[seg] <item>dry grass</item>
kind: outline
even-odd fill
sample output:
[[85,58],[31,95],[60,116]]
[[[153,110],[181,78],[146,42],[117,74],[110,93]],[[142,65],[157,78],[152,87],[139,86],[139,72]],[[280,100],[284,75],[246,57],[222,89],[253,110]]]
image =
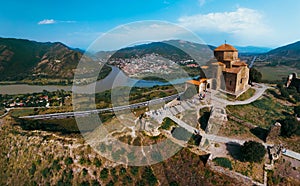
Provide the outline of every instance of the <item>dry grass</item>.
[[278,120],[285,118],[284,113],[291,113],[293,108],[283,105],[279,104],[277,101],[272,98],[268,96],[262,96],[264,97],[252,103],[247,105],[231,106],[227,106],[227,113],[251,123],[260,127],[268,129],[268,128]]
[[237,122],[230,119],[226,122],[226,124],[221,127],[218,133],[218,135],[224,136],[231,137],[238,139],[253,139],[258,138],[250,132],[250,129],[243,125]]
[[250,98],[255,94],[256,90],[252,88],[249,88],[246,92],[239,96],[236,100],[242,101],[246,100]]
[[252,178],[252,179],[261,183],[263,183],[264,167],[264,163],[257,163],[241,162],[236,160],[236,161],[233,160],[232,164],[234,171],[238,172],[244,175]]

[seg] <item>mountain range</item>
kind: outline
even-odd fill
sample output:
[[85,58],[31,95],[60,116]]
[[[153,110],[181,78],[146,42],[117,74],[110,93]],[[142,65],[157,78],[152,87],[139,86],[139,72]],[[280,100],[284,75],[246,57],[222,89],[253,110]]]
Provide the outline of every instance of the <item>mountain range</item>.
[[266,53],[272,50],[272,48],[265,47],[249,46],[235,46],[235,48],[240,52],[238,53],[245,54],[257,54]]
[[52,43],[48,42],[44,43],[26,40],[22,39],[0,38],[0,80],[21,80],[27,78],[33,78],[38,76],[42,76],[48,78],[65,78],[69,79],[73,77],[74,72],[72,70],[76,68],[78,61],[82,58],[82,53],[70,48],[63,44],[58,42]]
[[280,47],[263,54],[260,54],[259,57],[264,61],[270,62],[270,65],[273,66],[283,65],[285,66],[294,67],[300,69],[300,41]]
[[155,42],[124,48],[114,52],[111,57],[111,61],[120,58],[124,59],[129,58],[141,58],[147,55],[156,54],[163,57],[176,62],[180,64],[184,64],[188,61],[196,61],[201,64],[201,63],[205,64],[208,61],[214,56],[212,50],[216,47],[212,46],[203,44],[199,44],[181,40],[168,40],[170,41]]
[[[87,61],[92,60],[84,54],[83,50],[71,48],[59,42],[45,42],[45,43],[21,39],[7,38],[0,38],[0,81],[13,81],[27,79],[34,79],[38,77],[64,79],[72,79],[78,63],[82,57]],[[171,41],[156,42],[129,47],[117,51],[107,52],[99,52],[95,55],[100,55],[104,54],[109,55],[111,60],[118,58],[139,58],[149,54],[156,54],[174,61],[176,62],[180,62],[193,59],[201,63],[207,61],[214,56],[213,55],[212,51],[216,46],[198,44],[186,41],[178,40],[169,40]],[[271,50],[269,48],[259,47],[235,47],[240,50],[241,55],[257,56],[261,59],[269,61],[274,65],[282,65],[293,66],[300,68],[300,41],[295,43],[284,46]]]

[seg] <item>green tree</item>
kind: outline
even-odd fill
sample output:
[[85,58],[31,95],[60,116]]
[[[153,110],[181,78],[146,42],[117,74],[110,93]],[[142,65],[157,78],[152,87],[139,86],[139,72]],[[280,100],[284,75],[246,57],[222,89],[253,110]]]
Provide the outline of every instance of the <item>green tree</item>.
[[220,157],[216,157],[218,158],[214,158],[213,161],[214,162],[218,165],[223,167],[228,168],[231,170],[232,170],[232,166],[231,162],[228,158]]
[[262,74],[254,68],[250,68],[249,75],[249,84],[252,84],[254,82],[261,82],[262,76]]
[[126,174],[126,170],[123,166],[120,170],[120,175],[122,175]]
[[152,168],[147,166],[147,168],[146,166],[142,175],[142,178],[151,186],[152,186],[156,185],[157,181],[157,179],[154,174],[152,170]]
[[263,159],[266,153],[266,149],[265,148],[261,143],[253,141],[248,141],[244,143],[242,147],[241,145],[241,158],[243,161],[254,162],[261,162]]
[[65,163],[66,165],[70,165],[73,164],[73,159],[70,157],[69,157],[65,159]]
[[169,186],[179,186],[179,184],[175,181],[173,181],[169,183]]
[[108,170],[109,169],[105,168],[100,172],[100,178],[103,179],[107,179],[108,175]]
[[34,175],[34,174],[36,171],[36,167],[35,163],[32,163],[31,169],[29,169],[29,171],[30,175]]
[[84,177],[88,174],[88,170],[85,168],[83,168],[82,173],[82,174]]
[[92,186],[97,186],[102,185],[97,181],[99,180],[93,180],[91,183]]
[[286,117],[284,121],[282,123],[281,131],[281,135],[285,137],[290,137],[294,134],[298,134],[299,136],[300,126],[299,122],[296,117],[292,116],[287,116],[289,117]]
[[294,112],[295,116],[299,116],[300,118],[300,106],[295,106],[294,108]]
[[50,173],[50,169],[47,167],[41,171],[43,178],[46,178]]
[[99,168],[102,164],[100,160],[96,157],[94,160],[94,162],[93,162],[95,166]]
[[110,182],[105,185],[107,186],[114,186],[114,183],[111,179]]
[[161,129],[168,130],[173,126],[177,126],[177,123],[176,123],[172,120],[170,118],[166,117],[167,118],[164,118],[162,123],[160,127],[158,128]]
[[289,98],[289,93],[285,88],[281,88],[283,89],[280,89],[281,96],[284,98]]
[[89,186],[90,185],[89,182],[85,181],[82,181],[80,184],[80,186]]
[[79,162],[82,166],[86,161],[82,156],[79,161]]
[[133,166],[130,168],[130,172],[135,176],[137,175],[139,171],[139,167]]
[[59,171],[61,168],[60,163],[59,165],[59,160],[54,160],[52,164],[52,169],[57,170],[55,171]]

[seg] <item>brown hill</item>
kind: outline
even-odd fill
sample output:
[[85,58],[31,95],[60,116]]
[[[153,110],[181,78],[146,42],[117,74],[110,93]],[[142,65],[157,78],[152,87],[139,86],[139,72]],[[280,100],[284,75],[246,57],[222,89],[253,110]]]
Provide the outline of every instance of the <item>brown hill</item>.
[[[52,43],[48,42],[44,43],[26,40],[22,39],[0,38],[0,81],[14,81],[28,79],[33,80],[38,78],[57,79],[72,79],[74,75],[74,72],[79,62],[82,58],[86,61],[91,61],[93,60],[83,55],[83,52],[78,50],[73,49],[63,44],[58,42]],[[110,68],[107,68],[108,72],[110,71]]]

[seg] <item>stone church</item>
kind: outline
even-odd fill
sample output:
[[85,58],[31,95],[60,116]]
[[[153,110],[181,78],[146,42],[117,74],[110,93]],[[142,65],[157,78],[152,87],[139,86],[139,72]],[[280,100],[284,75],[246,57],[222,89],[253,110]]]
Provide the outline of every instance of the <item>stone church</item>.
[[249,69],[246,63],[238,58],[238,50],[232,46],[228,44],[223,44],[215,49],[214,52],[215,59],[209,62],[207,66],[203,66],[201,67],[204,72],[206,77],[203,77],[198,80],[193,80],[187,81],[187,85],[195,85],[199,88],[198,93],[202,94],[210,89],[219,90],[226,93],[233,95],[237,97],[246,91],[247,91],[250,86],[248,85],[249,77]]

